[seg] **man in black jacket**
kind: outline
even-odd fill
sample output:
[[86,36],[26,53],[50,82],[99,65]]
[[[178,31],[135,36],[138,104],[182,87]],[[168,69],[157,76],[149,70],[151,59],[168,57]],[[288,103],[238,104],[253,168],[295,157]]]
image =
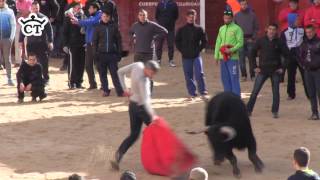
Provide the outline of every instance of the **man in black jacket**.
[[[48,63],[49,60],[48,55],[49,50],[53,50],[53,34],[52,27],[50,21],[49,21],[45,26],[41,36],[31,36],[27,37],[27,53],[31,53],[29,52],[35,53],[39,61],[43,68],[43,76],[46,84],[49,80]],[[42,18],[46,17],[44,14],[40,13],[40,6],[38,2],[34,1],[31,8],[31,12],[37,14],[38,18]],[[19,39],[19,41],[21,48],[23,47],[23,43],[25,36],[21,31]]]
[[[287,56],[288,50],[285,45],[277,36],[277,32],[278,28],[277,24],[270,24],[267,29],[267,35],[259,39],[255,44],[252,53],[252,57],[254,58],[254,62],[253,62],[257,76],[255,82],[254,87],[247,105],[247,109],[250,116],[251,115],[258,95],[265,82],[268,78],[271,78],[272,86],[273,97],[273,101],[272,108],[273,118],[278,118],[279,105],[280,101],[280,95],[279,91],[280,77],[283,72],[283,67],[281,59],[281,55]],[[256,59],[258,52],[259,54],[259,66],[257,66]]]
[[320,39],[317,37],[315,28],[311,25],[310,25],[305,28],[305,31],[306,37],[300,48],[300,63],[304,69],[305,71],[305,75],[306,85],[311,105],[312,113],[311,117],[308,119],[313,120],[319,120],[319,115],[317,97],[320,98]]
[[43,76],[42,75],[42,65],[37,62],[37,58],[35,54],[29,52],[28,56],[28,60],[27,62],[23,61],[16,75],[17,79],[18,102],[19,103],[23,103],[24,96],[24,92],[27,91],[31,91],[32,101],[36,101],[36,98],[39,97],[40,101],[47,97],[47,94],[45,93]]
[[156,11],[155,17],[157,21],[157,23],[164,27],[168,30],[168,35],[163,38],[159,38],[157,42],[157,46],[156,51],[159,64],[160,62],[161,64],[162,52],[163,45],[165,38],[167,41],[168,49],[169,65],[170,67],[174,67],[176,66],[173,61],[174,53],[175,30],[175,24],[179,16],[179,12],[177,4],[174,0],[160,0],[157,6]]
[[121,36],[117,25],[113,24],[111,21],[111,16],[110,12],[106,11],[102,13],[101,20],[100,24],[96,28],[93,37],[93,48],[98,57],[98,64],[100,79],[102,86],[103,92],[103,96],[106,97],[110,95],[110,90],[108,84],[107,73],[107,69],[109,69],[116,92],[120,98],[123,94],[123,90],[119,81],[119,78],[117,73],[118,69],[118,63],[121,59],[122,44],[121,40]]
[[63,41],[64,39],[64,51],[68,53],[70,57],[69,59],[70,63],[69,62],[68,70],[69,88],[71,89],[78,88],[83,89],[84,87],[82,86],[84,70],[85,68],[85,37],[84,32],[81,32],[81,27],[77,25],[72,23],[71,20],[72,18],[76,18],[80,20],[83,16],[80,3],[76,2],[70,3],[70,7],[73,8],[73,14],[66,17],[63,28],[64,36]]
[[190,96],[187,100],[191,100],[197,96],[196,91],[196,86],[193,78],[195,75],[198,87],[198,91],[203,98],[208,94],[206,87],[204,73],[203,68],[202,59],[200,55],[201,51],[206,47],[207,43],[207,37],[204,31],[200,26],[195,24],[196,16],[197,15],[196,11],[191,9],[187,13],[186,20],[187,18],[187,24],[179,29],[177,33],[176,40],[176,45],[177,49],[181,52],[182,56],[183,68],[187,87],[189,95]]

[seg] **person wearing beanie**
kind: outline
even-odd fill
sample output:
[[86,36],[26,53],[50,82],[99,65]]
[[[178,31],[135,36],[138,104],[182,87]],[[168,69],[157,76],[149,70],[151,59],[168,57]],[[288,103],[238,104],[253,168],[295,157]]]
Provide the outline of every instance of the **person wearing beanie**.
[[304,35],[304,29],[299,27],[300,21],[300,19],[299,14],[295,13],[289,13],[288,16],[288,23],[289,27],[282,32],[281,35],[281,39],[286,45],[290,53],[285,62],[286,62],[288,73],[288,81],[287,88],[288,100],[292,100],[295,99],[296,95],[296,76],[297,68],[299,69],[303,82],[303,84],[306,96],[308,97],[307,89],[306,88],[305,83],[304,72],[303,67],[299,65],[298,61],[299,57],[299,48],[303,41]]
[[305,26],[309,25],[313,25],[315,27],[317,32],[317,36],[320,37],[320,0],[313,0],[313,6],[312,6],[306,10],[305,17],[304,16]]
[[192,169],[190,173],[189,180],[208,180],[208,174],[206,170],[200,167],[199,167]]
[[[220,61],[221,71],[221,76],[224,89],[225,92],[232,92],[240,97],[241,94],[239,76],[239,61],[238,63],[239,55],[239,51],[243,46],[244,39],[243,36],[243,32],[240,26],[239,26],[233,22],[233,12],[229,9],[224,10],[224,15],[223,19],[225,24],[221,27],[220,27],[215,46],[214,57],[218,65]],[[223,60],[223,53],[220,51],[222,46],[228,47],[228,46],[232,48],[225,48],[224,51],[225,54],[231,54],[230,59],[226,60]]]
[[129,171],[125,171],[121,176],[120,180],[136,180],[137,179],[135,174],[133,172]]

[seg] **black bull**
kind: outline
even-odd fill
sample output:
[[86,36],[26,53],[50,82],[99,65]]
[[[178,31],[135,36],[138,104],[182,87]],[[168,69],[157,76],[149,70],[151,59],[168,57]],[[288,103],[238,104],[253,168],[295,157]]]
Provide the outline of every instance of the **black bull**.
[[233,168],[233,174],[237,177],[241,177],[241,174],[237,164],[237,159],[233,152],[234,148],[241,150],[248,148],[248,155],[250,160],[253,164],[255,168],[256,172],[262,172],[264,165],[263,163],[257,155],[256,141],[252,131],[250,120],[247,112],[246,107],[242,100],[238,96],[231,93],[224,92],[217,95],[211,99],[208,103],[205,123],[206,127],[205,129],[198,132],[188,132],[191,134],[196,134],[202,132],[206,133],[214,154],[214,164],[219,165],[223,162],[225,158],[229,160]]

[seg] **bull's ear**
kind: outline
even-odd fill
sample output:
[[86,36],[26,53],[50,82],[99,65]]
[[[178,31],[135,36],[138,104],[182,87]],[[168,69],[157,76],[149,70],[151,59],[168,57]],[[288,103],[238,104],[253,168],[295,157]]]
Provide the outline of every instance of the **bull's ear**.
[[229,141],[235,138],[237,134],[236,130],[233,128],[229,126],[222,126],[220,129],[220,133],[227,135],[227,138],[223,141],[225,142]]

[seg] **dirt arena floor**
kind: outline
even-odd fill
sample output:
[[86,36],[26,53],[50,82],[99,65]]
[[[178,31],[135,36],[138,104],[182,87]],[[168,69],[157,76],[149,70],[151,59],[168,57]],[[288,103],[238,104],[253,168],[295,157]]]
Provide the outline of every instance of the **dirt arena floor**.
[[[126,98],[117,98],[113,89],[110,97],[102,97],[100,90],[67,90],[67,73],[58,70],[62,60],[50,60],[50,67],[51,80],[47,89],[48,97],[43,103],[30,103],[31,98],[28,94],[23,105],[16,103],[16,88],[6,86],[5,71],[0,71],[0,180],[27,180],[64,179],[72,173],[80,173],[89,179],[110,180],[119,180],[119,173],[111,171],[108,162],[121,142],[129,134],[129,124]],[[293,101],[286,101],[286,83],[281,85],[280,119],[271,119],[271,105],[272,99],[270,81],[267,82],[258,99],[252,118],[252,123],[258,144],[258,153],[264,161],[266,168],[263,174],[256,174],[252,165],[247,158],[247,152],[236,152],[244,180],[283,180],[293,173],[291,157],[294,149],[301,146],[310,148],[312,155],[311,167],[316,171],[320,170],[319,162],[320,158],[320,122],[307,121],[310,114],[310,106],[304,94],[300,77],[297,84],[297,99]],[[177,68],[169,68],[165,60],[162,66],[162,70],[155,79],[155,87],[153,101],[153,107],[160,116],[164,116],[178,135],[198,157],[199,161],[197,165],[209,170],[209,180],[233,180],[231,167],[228,162],[219,167],[213,166],[211,150],[204,135],[191,136],[184,133],[186,129],[196,129],[202,127],[204,123],[205,104],[199,99],[192,102],[184,102],[187,95],[180,57],[176,55]],[[164,180],[169,178],[149,175],[143,168],[140,159],[140,139],[127,153],[121,165],[121,170],[131,170],[136,172],[139,180]],[[204,64],[209,93],[213,95],[222,90],[219,69],[215,64],[211,54],[204,54]],[[247,101],[253,86],[253,82],[249,81],[241,84],[244,100]],[[128,63],[132,62],[132,58],[127,58],[121,62],[121,66]],[[88,87],[86,73],[84,85]]]

